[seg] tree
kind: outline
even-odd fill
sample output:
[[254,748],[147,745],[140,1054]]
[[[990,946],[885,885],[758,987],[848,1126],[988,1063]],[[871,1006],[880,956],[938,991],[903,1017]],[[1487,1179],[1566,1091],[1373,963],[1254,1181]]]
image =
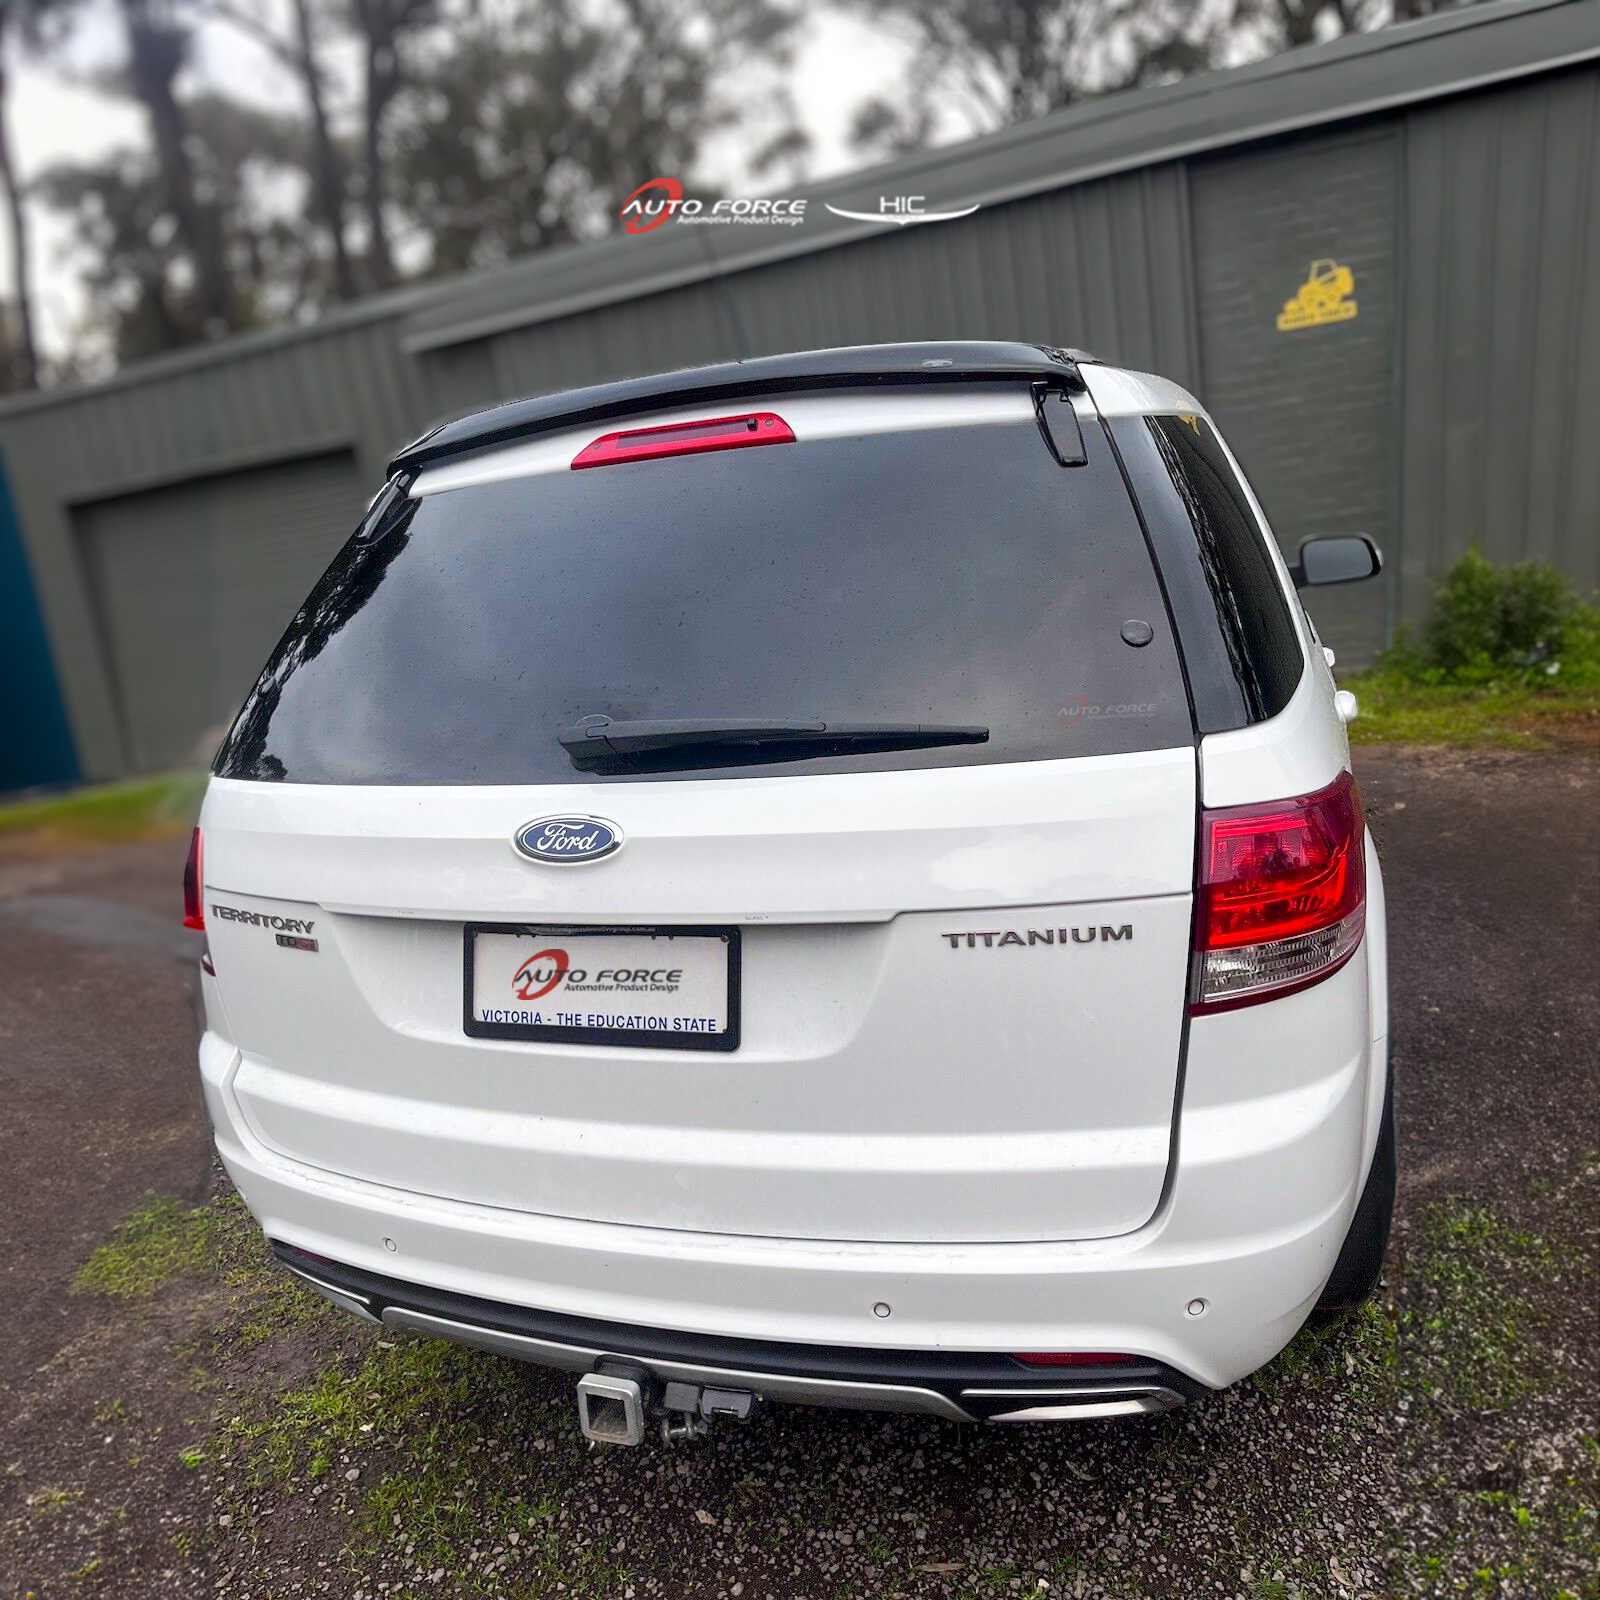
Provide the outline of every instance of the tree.
[[206,337],[217,336],[238,324],[232,288],[225,270],[215,206],[197,190],[188,126],[174,84],[188,57],[192,31],[179,14],[174,0],[120,0],[129,51],[128,78],[133,92],[143,104],[150,122],[164,204],[189,248],[197,279],[196,305]]
[[910,90],[898,99],[872,98],[857,110],[851,133],[856,146],[866,151],[893,153],[927,144],[950,113],[981,131],[1057,111],[1087,96],[1179,76],[1212,65],[1226,30],[1218,8],[1176,0],[843,0],[846,7],[892,30],[911,46],[911,61],[903,77]]
[[1047,114],[1094,95],[1179,78],[1245,55],[1256,56],[1438,12],[1470,0],[839,0],[845,8],[897,33],[911,48],[906,91],[894,97],[874,97],[856,109],[851,140],[865,154],[892,154],[925,146],[954,123],[981,132]]
[[388,201],[388,162],[387,127],[390,111],[406,80],[407,50],[414,36],[438,19],[436,0],[349,0],[349,13],[362,47],[363,81],[362,121],[363,193],[367,235],[367,268],[370,281],[380,289],[395,282],[396,273],[386,208]]
[[10,58],[18,44],[39,45],[46,26],[66,10],[67,0],[0,0],[0,188],[3,192],[13,270],[14,296],[5,332],[7,359],[5,365],[6,387],[34,388],[38,385],[40,364],[35,335],[31,282],[30,231],[20,175],[16,172],[10,130]]
[[[61,162],[39,180],[36,198],[65,217],[90,300],[91,347],[121,362],[318,309],[416,275],[496,264],[523,253],[606,231],[624,197],[649,176],[692,177],[709,139],[739,129],[748,171],[769,160],[797,161],[805,146],[780,79],[804,0],[106,0],[120,24],[127,56],[101,83],[142,107],[149,135],[136,146],[94,160]],[[296,87],[272,108],[220,92],[205,79],[207,29],[227,28],[251,40]],[[0,0],[0,4],[71,6],[74,0]]]
[[1349,33],[1360,32],[1441,12],[1469,0],[1237,0],[1234,19],[1235,26],[1254,33],[1257,45],[1265,53],[1273,53]]
[[[494,265],[547,246],[594,236],[610,226],[622,199],[647,178],[690,171],[711,133],[754,120],[749,100],[727,88],[785,60],[798,13],[784,0],[633,0],[617,14],[583,0],[521,0],[506,15],[484,16],[452,35],[451,48],[418,70],[409,95],[397,111],[393,179],[396,202],[425,242],[428,273]],[[771,123],[755,161],[794,153],[792,113],[769,104]]]
[[198,0],[199,14],[238,30],[262,48],[271,58],[297,78],[305,96],[311,136],[312,188],[318,220],[326,233],[331,257],[331,291],[339,300],[354,300],[360,292],[347,240],[348,164],[333,129],[326,75],[320,52],[327,21],[325,6],[314,17],[310,0],[290,0],[286,27],[280,31],[267,9],[247,0]]
[[[92,323],[119,364],[215,337],[215,304],[206,287],[207,272],[194,239],[174,223],[167,176],[155,151],[123,149],[96,163],[60,163],[39,176],[41,199],[67,218],[90,298]],[[184,125],[192,141],[187,176],[204,199],[211,273],[227,282],[228,328],[235,330],[292,319],[313,303],[319,259],[318,241],[293,214],[264,204],[263,195],[303,171],[307,156],[304,127],[216,94],[199,95],[184,106]]]
[[324,225],[329,233],[334,260],[335,289],[340,299],[349,300],[356,298],[356,284],[345,236],[346,188],[344,166],[332,135],[325,97],[322,71],[316,52],[317,38],[307,0],[293,0],[296,51],[294,58],[305,87],[312,124],[315,153],[316,191]]
[[[4,192],[14,284],[13,316],[6,318],[6,370],[0,377],[6,387],[35,388],[38,381],[38,364],[33,327],[27,219],[13,157],[9,129],[10,122],[8,56],[9,37],[15,26],[16,7],[8,3],[0,7],[0,186]],[[11,323],[15,324],[14,350]]]

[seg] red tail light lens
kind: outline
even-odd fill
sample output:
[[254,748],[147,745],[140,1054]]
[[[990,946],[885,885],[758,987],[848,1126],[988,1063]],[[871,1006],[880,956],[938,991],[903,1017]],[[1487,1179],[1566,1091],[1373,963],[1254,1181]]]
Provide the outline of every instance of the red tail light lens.
[[1219,1009],[1275,997],[1326,978],[1351,956],[1363,933],[1365,900],[1364,819],[1359,792],[1351,773],[1342,773],[1332,785],[1302,798],[1204,812],[1196,926],[1197,953],[1193,999],[1195,1009]]
[[797,442],[790,426],[775,413],[761,412],[609,433],[594,439],[570,463],[575,470],[628,462],[713,451]]
[[1098,1352],[1035,1352],[1031,1353],[1016,1353],[1013,1358],[1022,1363],[1035,1366],[1083,1367],[1126,1365],[1142,1359],[1126,1353]]
[[183,878],[184,908],[184,927],[205,931],[203,910],[202,889],[202,839],[200,827],[196,827],[193,831]]

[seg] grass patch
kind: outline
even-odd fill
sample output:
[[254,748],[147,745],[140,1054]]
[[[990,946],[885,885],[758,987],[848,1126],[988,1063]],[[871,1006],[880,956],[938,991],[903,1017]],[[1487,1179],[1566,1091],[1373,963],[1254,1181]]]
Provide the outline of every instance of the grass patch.
[[65,793],[0,806],[0,838],[40,834],[53,841],[104,844],[169,835],[194,826],[206,782],[206,773],[188,770],[134,781],[81,787]]
[[1515,1286],[1540,1282],[1556,1271],[1556,1252],[1546,1240],[1506,1222],[1487,1207],[1446,1200],[1426,1210],[1420,1230],[1424,1250],[1415,1300],[1404,1316],[1409,1348],[1422,1387],[1475,1410],[1501,1410],[1546,1387],[1555,1376],[1535,1337],[1541,1318]]
[[81,1491],[74,1488],[50,1488],[35,1492],[27,1497],[26,1502],[29,1509],[37,1515],[46,1516],[56,1514],[68,1506],[81,1499]]
[[75,1288],[120,1299],[144,1299],[173,1277],[198,1275],[206,1271],[211,1260],[214,1211],[208,1206],[190,1208],[174,1197],[148,1193],[106,1243],[95,1250],[76,1275]]
[[[1472,1533],[1460,1527],[1445,1535],[1441,1543],[1421,1555],[1398,1551],[1388,1595],[1398,1600],[1462,1597],[1466,1600],[1497,1600],[1524,1595],[1542,1600],[1597,1600],[1600,1590],[1600,1521],[1592,1481],[1585,1485],[1570,1478],[1556,1484],[1548,1498],[1538,1506],[1527,1505],[1511,1494],[1498,1491],[1483,1492],[1470,1497],[1489,1513],[1490,1522],[1472,1521]],[[1493,1555],[1485,1556],[1483,1534],[1493,1541]]]
[[[238,1418],[224,1427],[220,1455],[241,1467],[247,1494],[271,1483],[349,1488],[352,1515],[343,1553],[353,1577],[400,1558],[407,1569],[428,1574],[427,1591],[514,1598],[555,1592],[614,1600],[632,1576],[602,1549],[573,1543],[560,1525],[562,1500],[573,1481],[588,1472],[586,1447],[568,1427],[568,1399],[541,1402],[520,1365],[438,1341],[374,1339],[298,1388],[275,1397],[271,1409],[255,1419]],[[529,1437],[548,1440],[535,1473],[527,1473]]]
[[1403,743],[1454,744],[1545,750],[1581,744],[1600,744],[1600,686],[1581,684],[1532,685],[1507,681],[1476,685],[1420,683],[1401,671],[1379,667],[1367,672],[1340,676],[1340,685],[1356,694],[1361,714],[1350,726],[1351,742],[1373,744]]
[[1272,1394],[1293,1386],[1310,1391],[1335,1388],[1351,1392],[1364,1401],[1376,1401],[1389,1393],[1394,1385],[1399,1352],[1396,1320],[1389,1304],[1380,1292],[1356,1309],[1341,1315],[1313,1317],[1270,1365],[1255,1375],[1253,1383]]
[[346,1316],[277,1263],[259,1225],[231,1185],[212,1202],[214,1266],[229,1294],[224,1326],[217,1330],[233,1351],[254,1349],[282,1333],[322,1324],[334,1324]]

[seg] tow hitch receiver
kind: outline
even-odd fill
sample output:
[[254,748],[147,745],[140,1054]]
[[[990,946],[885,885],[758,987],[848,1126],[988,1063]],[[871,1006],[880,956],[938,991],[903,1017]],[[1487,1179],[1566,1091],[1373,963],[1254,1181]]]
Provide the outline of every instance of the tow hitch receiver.
[[579,1426],[585,1438],[598,1443],[633,1446],[643,1443],[646,1421],[645,1397],[637,1379],[592,1371],[580,1379],[577,1388]]
[[633,1446],[643,1442],[647,1426],[657,1424],[663,1443],[682,1442],[703,1436],[715,1420],[750,1421],[760,1398],[753,1392],[671,1381],[663,1385],[644,1369],[622,1368],[620,1363],[585,1374],[577,1384],[578,1417],[582,1434],[592,1442]]

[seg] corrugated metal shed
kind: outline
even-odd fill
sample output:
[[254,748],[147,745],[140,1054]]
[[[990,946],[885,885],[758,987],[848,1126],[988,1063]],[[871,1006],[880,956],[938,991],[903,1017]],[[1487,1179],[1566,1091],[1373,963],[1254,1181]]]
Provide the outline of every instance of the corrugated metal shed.
[[[1497,561],[1541,556],[1568,570],[1585,589],[1600,586],[1600,453],[1589,442],[1600,409],[1600,70],[1549,75],[1519,92],[1446,102],[1407,123],[1404,185],[1407,218],[1401,344],[1403,371],[1401,507],[1404,610],[1416,613],[1432,578],[1474,536]],[[1574,7],[1596,37],[1600,39],[1600,5]]]
[[[1045,337],[1176,377],[1207,397],[1261,485],[1286,541],[1360,518],[1397,553],[1387,596],[1355,597],[1321,619],[1336,645],[1369,654],[1397,615],[1416,614],[1432,575],[1475,534],[1497,555],[1548,554],[1589,583],[1600,581],[1600,460],[1579,443],[1600,371],[1600,4],[1595,0],[1504,0],[1177,85],[1109,98],[986,138],[816,187],[803,227],[669,227],[542,255],[495,273],[376,298],[307,327],[249,336],[128,369],[104,383],[0,404],[0,440],[82,767],[104,777],[145,763],[128,697],[158,692],[153,682],[121,683],[104,604],[90,578],[118,541],[138,538],[162,492],[214,479],[214,504],[263,473],[342,455],[373,485],[396,445],[438,417],[510,396],[763,351],[902,338]],[[1356,260],[1361,321],[1279,335],[1270,320],[1318,255]],[[913,193],[934,210],[981,204],[965,221],[897,229],[837,218],[823,204],[871,210],[878,196]],[[1344,407],[1303,402],[1285,422],[1289,397],[1338,391]],[[327,529],[297,534],[308,553],[324,545]]]

